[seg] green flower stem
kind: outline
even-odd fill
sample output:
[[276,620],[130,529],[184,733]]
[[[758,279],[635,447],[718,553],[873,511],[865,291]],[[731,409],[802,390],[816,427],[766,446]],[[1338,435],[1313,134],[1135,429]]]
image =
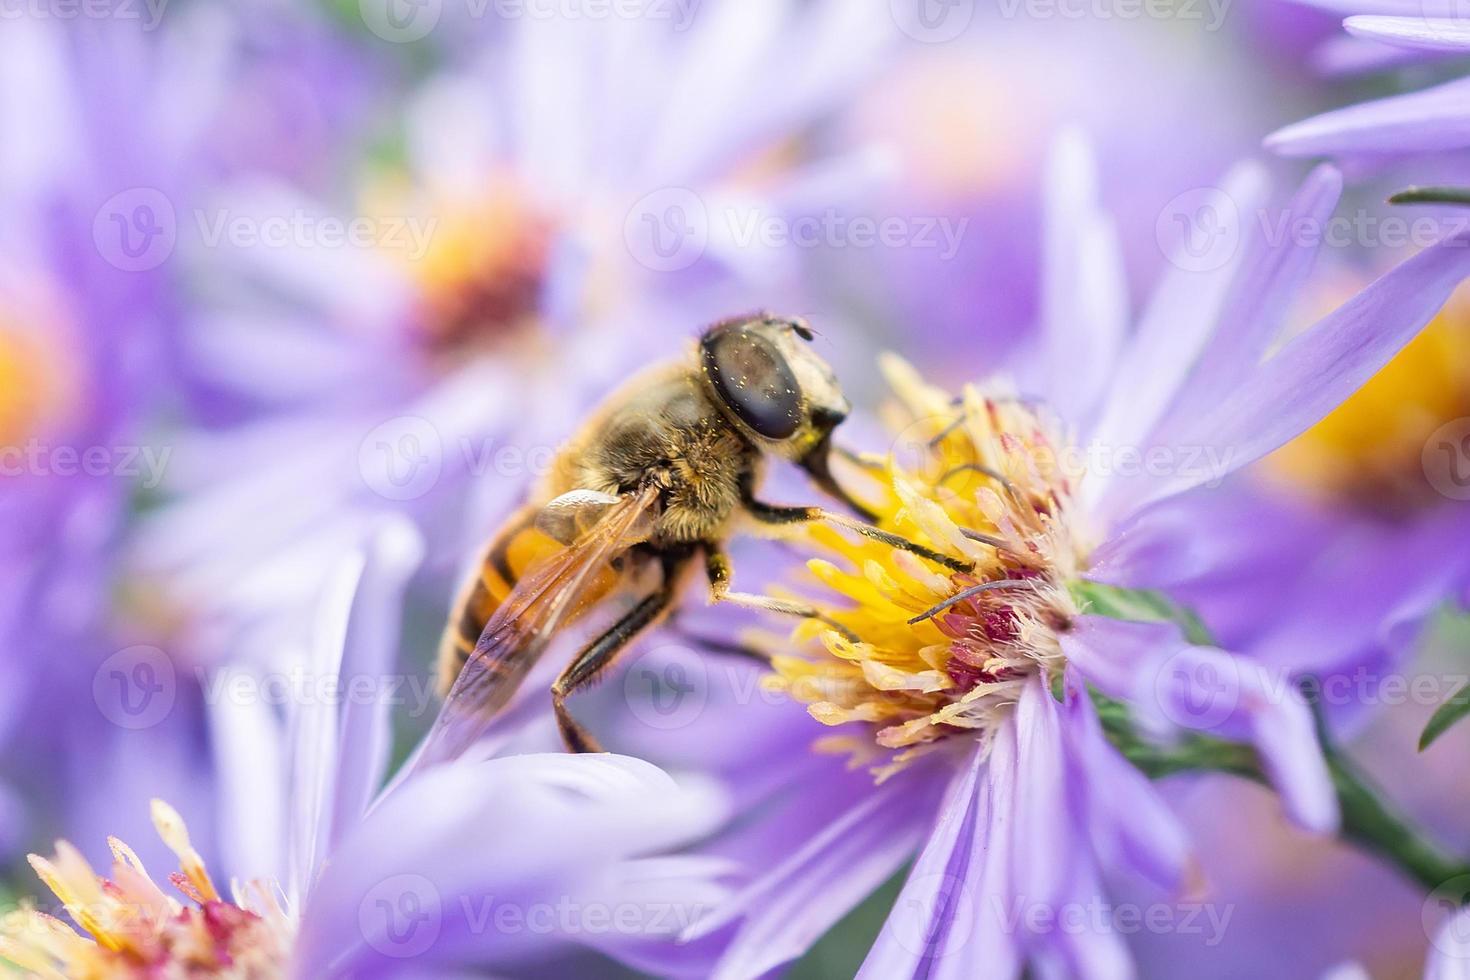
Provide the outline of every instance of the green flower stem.
[[[1458,876],[1470,874],[1470,864],[1443,854],[1391,804],[1350,759],[1325,742],[1323,748],[1341,813],[1341,837],[1389,862],[1430,891]],[[1187,772],[1219,772],[1269,785],[1256,751],[1247,745],[1194,735],[1175,745],[1161,746],[1142,741],[1128,723],[1120,721],[1121,706],[1105,699],[1098,707],[1110,740],[1134,766],[1155,780]]]
[[[1457,876],[1470,875],[1470,862],[1444,854],[1402,814],[1333,742],[1318,709],[1316,713],[1319,740],[1332,779],[1341,815],[1340,837],[1385,860],[1431,891]],[[1165,746],[1141,737],[1126,706],[1095,691],[1090,692],[1106,735],[1119,751],[1149,778],[1156,780],[1187,772],[1220,772],[1266,784],[1270,784],[1253,746],[1192,734]],[[1119,619],[1176,622],[1193,644],[1214,645],[1199,616],[1156,592],[1081,582],[1072,584],[1073,595],[1087,612]],[[1309,680],[1303,682],[1304,694],[1316,710],[1319,706],[1311,694],[1316,685]]]
[[1389,204],[1437,204],[1470,205],[1470,187],[1413,186],[1392,194],[1388,199]]
[[1324,746],[1342,817],[1341,836],[1394,865],[1403,873],[1432,891],[1453,878],[1470,874],[1470,864],[1443,854],[1390,803],[1347,757]]

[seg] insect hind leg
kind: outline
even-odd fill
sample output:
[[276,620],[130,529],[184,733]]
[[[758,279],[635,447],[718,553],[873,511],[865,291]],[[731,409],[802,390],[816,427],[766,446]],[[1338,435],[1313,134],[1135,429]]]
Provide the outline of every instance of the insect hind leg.
[[568,750],[576,753],[604,751],[599,743],[571,714],[566,705],[567,698],[576,691],[592,683],[634,639],[664,616],[671,607],[677,593],[680,567],[686,559],[664,561],[663,581],[657,591],[647,596],[605,631],[588,644],[554,682],[551,689],[552,701],[561,735]]

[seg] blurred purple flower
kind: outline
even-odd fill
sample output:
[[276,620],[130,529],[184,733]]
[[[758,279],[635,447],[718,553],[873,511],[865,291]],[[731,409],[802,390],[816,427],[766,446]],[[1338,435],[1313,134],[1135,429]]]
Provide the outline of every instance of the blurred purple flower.
[[[1336,827],[1336,804],[1307,709],[1283,670],[1267,662],[1189,643],[1175,625],[1105,618],[1083,610],[1050,642],[1042,625],[1005,630],[985,619],[993,651],[976,661],[986,695],[947,701],[955,674],[906,674],[886,612],[866,605],[875,586],[902,610],[916,600],[886,591],[876,567],[895,582],[919,574],[861,544],[840,552],[867,571],[863,581],[825,572],[858,608],[828,607],[828,613],[874,644],[873,655],[829,636],[834,650],[864,670],[827,676],[816,661],[804,699],[848,747],[870,744],[887,697],[929,698],[942,707],[926,720],[978,727],[979,738],[924,741],[923,713],[878,732],[880,746],[911,746],[890,758],[879,786],[788,750],[779,775],[768,760],[758,771],[766,802],[718,851],[762,871],[689,936],[733,935],[717,976],[757,976],[798,954],[923,844],[902,894],[863,970],[873,976],[1013,976],[1027,966],[1064,975],[1111,976],[1127,971],[1127,952],[1116,929],[1038,925],[1027,913],[1039,907],[1052,915],[1099,900],[1104,882],[1122,874],[1178,891],[1189,880],[1187,839],[1154,789],[1105,738],[1082,682],[1128,705],[1142,724],[1157,731],[1191,727],[1254,743],[1293,820],[1319,833]],[[1013,365],[1024,392],[1047,401],[1090,455],[1073,514],[1056,520],[1099,536],[1075,574],[1139,587],[1198,558],[1195,575],[1207,576],[1218,550],[1191,526],[1186,549],[1176,536],[1165,562],[1141,531],[1166,502],[1219,481],[1312,425],[1372,375],[1427,322],[1470,268],[1464,242],[1452,241],[1407,261],[1270,355],[1288,304],[1311,270],[1311,245],[1274,246],[1260,229],[1236,228],[1238,247],[1212,265],[1181,249],[1132,332],[1108,219],[1098,208],[1089,154],[1075,137],[1062,141],[1049,168],[1047,275],[1037,351]],[[935,541],[980,560],[988,546],[964,539],[923,490],[898,491],[907,513]],[[1286,215],[1330,215],[1341,183],[1334,170],[1322,168],[1286,207]],[[1258,172],[1243,167],[1223,184],[1239,219],[1266,205],[1266,190]],[[1015,452],[1036,436],[1018,418],[1033,410],[991,399],[990,417]],[[951,664],[980,606],[957,605],[943,629]],[[935,390],[909,402],[910,414],[943,427],[948,400]],[[777,661],[784,689],[802,693],[803,660]],[[992,593],[991,611],[1042,602],[1021,591]],[[1162,468],[1120,466],[1124,452],[1172,461]],[[974,455],[946,453],[945,458],[1005,460],[1006,451],[976,446]],[[1064,699],[1048,686],[1066,664]],[[987,681],[985,656],[1009,666]],[[890,694],[863,701],[862,680]],[[1032,610],[1022,621],[1043,625],[1047,616]],[[1042,591],[1061,609],[1066,596]]]
[[[197,759],[188,709],[178,712],[173,733],[128,731],[110,721],[93,695],[93,683],[109,655],[152,636],[141,621],[115,626],[116,548],[137,496],[158,486],[169,450],[152,430],[174,378],[171,340],[177,312],[168,260],[173,240],[173,209],[200,177],[191,159],[207,123],[211,94],[227,59],[228,39],[208,10],[199,10],[151,36],[130,23],[99,16],[78,21],[13,17],[0,37],[0,122],[10,148],[0,169],[0,206],[8,217],[0,239],[0,581],[0,656],[7,681],[0,702],[0,735],[11,735],[4,775],[17,779],[30,806],[61,809],[57,823],[74,828],[94,807],[87,794],[129,763],[145,742],[153,759],[177,758],[181,777]],[[0,806],[0,848],[15,845],[17,809]]]
[[[1121,258],[1131,284],[1150,281],[1161,253],[1155,219],[1181,191],[1210,185],[1223,168],[1256,148],[1262,131],[1293,117],[1291,104],[1270,89],[1255,64],[1243,71],[1229,47],[1209,42],[1217,25],[1203,4],[1168,25],[1145,18],[1124,23],[1100,17],[1055,18],[1040,33],[1005,9],[977,5],[975,28],[950,43],[907,52],[843,117],[843,139],[892,146],[899,176],[862,201],[862,212],[901,216],[915,231],[904,247],[845,251],[824,269],[858,319],[874,321],[874,331],[938,381],[957,385],[965,380],[950,345],[977,341],[976,309],[984,309],[983,335],[988,358],[1008,359],[1036,322],[1042,237],[1037,221],[1048,142],[1064,126],[1082,127],[1094,136],[1108,204],[1117,219]],[[1186,128],[1190,134],[1189,153],[1161,152]],[[1237,91],[1239,98],[1217,98],[1224,86]],[[1172,80],[1163,93],[1157,83],[1162,76]]]

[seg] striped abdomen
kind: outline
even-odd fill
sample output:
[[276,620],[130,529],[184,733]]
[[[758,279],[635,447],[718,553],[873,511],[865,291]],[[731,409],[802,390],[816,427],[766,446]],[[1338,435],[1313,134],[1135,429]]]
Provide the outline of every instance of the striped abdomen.
[[488,545],[475,572],[462,588],[451,610],[439,650],[437,681],[441,696],[447,692],[474,649],[486,625],[531,564],[539,558],[560,551],[564,546],[537,528],[535,523],[538,507],[524,507],[509,519]]

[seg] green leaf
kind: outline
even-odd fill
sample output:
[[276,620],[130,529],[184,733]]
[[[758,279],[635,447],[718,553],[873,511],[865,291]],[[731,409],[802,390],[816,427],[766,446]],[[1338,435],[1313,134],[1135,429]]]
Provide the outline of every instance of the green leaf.
[[1069,590],[1074,600],[1084,612],[1113,619],[1144,622],[1171,622],[1180,626],[1188,640],[1195,645],[1217,645],[1208,628],[1194,611],[1174,601],[1162,592],[1155,590],[1125,588],[1087,580],[1077,580],[1069,583]]
[[1470,683],[1462,687],[1436,710],[1424,729],[1419,742],[1419,750],[1424,751],[1447,730],[1459,721],[1470,715]]

